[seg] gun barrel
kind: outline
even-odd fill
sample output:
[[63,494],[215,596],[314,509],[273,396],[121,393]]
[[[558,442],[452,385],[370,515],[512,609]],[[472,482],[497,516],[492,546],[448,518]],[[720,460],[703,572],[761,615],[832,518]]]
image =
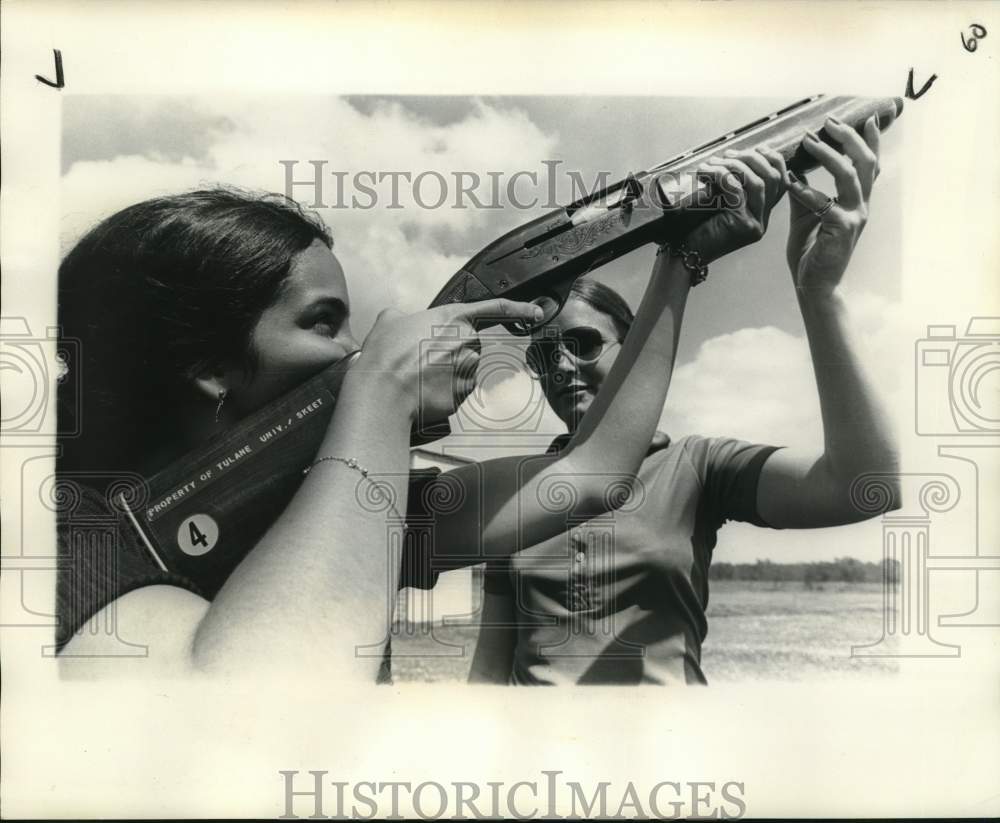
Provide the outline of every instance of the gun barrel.
[[656,186],[662,196],[662,203],[668,208],[685,207],[684,196],[691,197],[690,186],[681,185],[679,197],[675,182],[688,183],[695,168],[709,156],[721,151],[770,148],[782,154],[791,171],[808,172],[818,167],[815,158],[801,147],[806,131],[814,131],[823,141],[835,146],[839,145],[825,132],[824,125],[831,115],[860,132],[869,118],[875,117],[881,130],[887,129],[904,108],[902,98],[886,98],[878,99],[818,96],[804,100],[686,152],[652,169],[648,174],[650,185]]
[[[560,310],[576,278],[647,243],[679,238],[722,208],[721,202],[706,202],[702,196],[707,188],[695,172],[704,159],[723,150],[771,147],[782,154],[792,172],[808,172],[818,164],[800,145],[807,131],[813,131],[824,141],[836,145],[823,128],[830,115],[860,131],[869,117],[876,116],[879,129],[887,129],[904,108],[901,98],[815,97],[804,99],[690,150],[646,171],[626,178],[606,188],[518,227],[484,248],[448,281],[432,302],[431,307],[450,302],[476,302],[500,296],[539,302],[546,310],[545,323]],[[511,328],[517,334],[527,329]]]

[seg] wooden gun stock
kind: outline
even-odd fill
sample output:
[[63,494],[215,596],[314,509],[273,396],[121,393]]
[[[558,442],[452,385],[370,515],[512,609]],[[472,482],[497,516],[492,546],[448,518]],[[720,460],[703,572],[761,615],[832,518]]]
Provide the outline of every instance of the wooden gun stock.
[[[312,462],[330,422],[342,381],[358,353],[353,354],[306,381],[284,396],[238,422],[233,428],[194,452],[189,453],[143,483],[119,494],[113,505],[122,510],[159,568],[183,575],[196,582],[211,597],[285,507],[303,480],[303,469]],[[449,434],[447,420],[440,426],[413,432],[411,442],[415,446]]]

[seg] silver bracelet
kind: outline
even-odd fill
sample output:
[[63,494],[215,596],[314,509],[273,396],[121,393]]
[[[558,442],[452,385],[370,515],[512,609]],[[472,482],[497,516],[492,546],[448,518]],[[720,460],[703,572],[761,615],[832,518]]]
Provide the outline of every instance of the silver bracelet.
[[[358,463],[356,458],[345,458],[338,456],[323,456],[315,460],[302,471],[303,476],[308,475],[313,468],[324,462],[339,462],[358,472],[370,486],[370,493],[376,495],[378,500],[385,502],[386,506],[399,521],[403,521],[393,502],[392,494],[387,494],[381,484],[369,477],[369,471]],[[361,503],[364,507],[371,511],[367,504]]]
[[363,477],[367,478],[368,474],[368,470],[362,467],[355,458],[345,458],[337,456],[325,456],[317,459],[302,471],[303,476],[308,475],[311,470],[320,463],[328,461],[333,461],[342,463],[359,472]]
[[691,276],[691,288],[695,287],[707,279],[708,267],[703,261],[699,252],[686,248],[683,244],[671,245],[668,241],[659,245],[657,256],[666,252],[668,256],[680,258],[683,265],[689,272]]

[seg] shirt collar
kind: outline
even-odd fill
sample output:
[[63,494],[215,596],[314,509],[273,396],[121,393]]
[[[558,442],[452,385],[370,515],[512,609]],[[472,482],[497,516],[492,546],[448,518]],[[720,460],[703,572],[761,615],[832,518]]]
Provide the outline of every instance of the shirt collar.
[[[657,430],[654,434],[649,448],[647,452],[647,456],[652,453],[668,447],[671,441],[669,435],[661,431]],[[556,437],[545,452],[550,455],[558,454],[567,445],[573,435],[568,432]]]

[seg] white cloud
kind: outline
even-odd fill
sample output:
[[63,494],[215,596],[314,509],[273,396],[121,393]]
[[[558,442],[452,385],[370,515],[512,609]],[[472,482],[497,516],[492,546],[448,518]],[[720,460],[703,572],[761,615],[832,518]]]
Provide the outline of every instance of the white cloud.
[[[485,177],[485,170],[503,172],[504,179],[525,164],[525,159],[550,157],[557,137],[541,132],[522,111],[474,101],[466,117],[446,125],[433,124],[397,103],[378,104],[366,115],[339,98],[203,98],[196,101],[208,124],[225,119],[227,130],[212,130],[213,140],[203,158],[171,162],[156,154],[120,156],[113,159],[75,162],[64,176],[62,189],[63,239],[66,248],[100,218],[144,198],[217,182],[279,192],[284,187],[285,171],[279,160],[297,160],[295,179],[311,178],[310,160],[325,160],[324,201],[335,202],[335,171],[346,171],[345,196],[350,201],[352,176],[361,171],[418,173],[432,170],[447,177],[450,203],[455,199],[454,171],[474,171]],[[356,332],[364,334],[379,309],[391,304],[410,312],[424,307],[429,299],[478,247],[474,238],[467,254],[456,255],[447,238],[500,235],[512,216],[496,210],[415,207],[410,187],[400,181],[400,210],[385,209],[391,192],[388,178],[377,188],[384,199],[373,209],[325,209],[320,212],[333,230],[338,254],[343,258],[355,308]],[[424,202],[436,200],[438,187],[431,177],[422,190]],[[299,188],[294,193],[305,203],[311,202],[311,190]],[[479,199],[489,200],[484,183]]]
[[[700,347],[693,361],[675,370],[661,426],[675,436],[691,433],[731,436],[758,442],[805,448],[822,448],[822,428],[816,384],[806,339],[772,327],[746,328],[707,340]],[[845,291],[851,339],[866,372],[890,413],[899,407],[902,369],[911,367],[910,351],[903,343],[901,307],[876,294]]]
[[127,206],[148,198],[172,193],[218,182],[218,178],[207,167],[188,159],[176,163],[137,155],[128,155],[109,160],[75,162],[63,177],[61,189],[61,242],[65,253],[91,227],[102,219]]
[[670,388],[663,426],[672,433],[700,433],[708,435],[725,435],[766,442],[785,443],[790,431],[807,438],[815,433],[818,408],[808,357],[801,340],[773,327],[741,330],[711,339],[702,344],[694,361],[676,369]]
[[[676,370],[661,426],[675,437],[690,433],[738,437],[752,441],[809,449],[822,449],[822,429],[816,385],[806,339],[771,327],[747,328],[710,339],[700,347],[693,361]],[[856,351],[873,386],[902,434],[912,417],[911,403],[903,402],[907,386],[903,377],[912,370],[912,348],[906,341],[902,306],[870,292],[845,290],[849,326]],[[876,519],[851,526],[807,531],[770,531],[743,524],[728,524],[721,533],[717,559],[732,562],[751,562],[760,557],[782,562],[803,562],[849,555],[876,562],[881,556],[881,522]]]

